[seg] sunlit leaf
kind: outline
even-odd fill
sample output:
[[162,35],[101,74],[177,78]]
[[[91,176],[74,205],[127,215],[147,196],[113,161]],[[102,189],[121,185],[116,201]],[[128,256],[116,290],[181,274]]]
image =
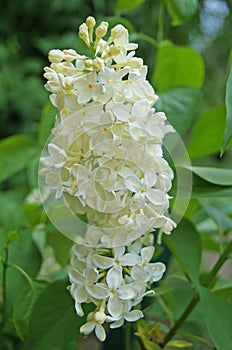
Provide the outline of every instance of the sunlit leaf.
[[181,136],[188,129],[201,101],[201,97],[200,90],[195,88],[189,87],[176,87],[169,90],[163,92],[159,94],[159,99],[156,104],[157,111],[162,111],[166,113],[168,121],[175,129]]
[[8,245],[18,239],[19,239],[19,236],[17,230],[12,230],[14,231],[9,231],[7,234],[7,239],[6,244]]
[[27,285],[27,287],[20,292],[16,299],[14,306],[13,315],[13,319],[15,327],[20,338],[24,340],[26,339],[28,332],[29,325],[30,321],[30,317],[34,306],[36,301],[46,285],[44,283],[40,283],[35,281],[31,285]]
[[145,2],[145,0],[132,0],[134,1],[128,0],[117,0],[116,3],[115,8],[115,12],[118,13],[123,14],[121,13],[126,13],[136,8],[141,5],[141,4]]
[[0,157],[1,161],[0,164],[0,182],[1,182],[25,168],[28,164],[33,156],[36,152],[36,148],[34,143],[32,139],[25,135],[15,135],[4,139],[0,143]]
[[[187,148],[189,153],[190,158],[194,158],[209,155],[220,151],[221,144],[225,125],[226,113],[225,106],[220,106],[214,107],[208,110],[200,116],[193,126]],[[201,141],[204,140],[204,142]]]
[[201,261],[201,240],[198,233],[192,223],[184,219],[178,224],[177,228],[173,232],[171,236],[165,237],[165,243],[180,263],[190,278],[193,282],[198,283],[200,263]]
[[219,185],[213,184],[194,174],[193,175],[193,184],[191,196],[193,198],[212,198],[231,197],[232,195],[232,187],[229,186],[227,187]]
[[66,288],[67,284],[67,280],[59,280],[61,281],[54,282],[47,286],[46,288],[39,297],[35,305],[32,313],[29,327],[28,338],[26,343],[25,350],[49,350],[57,347],[61,347],[75,339],[78,339],[80,335],[79,328],[84,322],[84,320],[76,315],[72,298]]
[[39,126],[38,143],[40,148],[42,149],[44,146],[48,138],[51,133],[51,130],[54,125],[55,119],[56,113],[57,115],[57,109],[50,103],[52,102],[47,102],[44,107],[42,111],[40,124]]
[[172,340],[168,342],[166,346],[168,347],[181,348],[188,348],[193,346],[193,344],[187,341],[183,340]]
[[196,52],[192,49],[187,47],[174,45],[169,43],[164,43],[160,47],[158,52],[155,70],[152,81],[155,88],[160,92],[176,87],[188,86],[192,87],[197,88],[201,87],[204,79],[204,63],[202,57]]
[[[32,236],[30,230],[19,230],[18,233],[19,237],[16,241],[12,242],[9,248],[9,262],[18,266],[33,278],[37,275],[41,265],[41,255],[36,245],[33,241]],[[7,301],[7,313],[8,321],[11,322],[12,316],[13,306],[15,302],[16,298],[18,294],[23,288],[27,287],[28,281],[26,281],[24,276],[15,268],[9,267],[7,271],[6,287]]]
[[227,231],[227,230],[232,228],[232,219],[220,210],[211,205],[206,202],[202,201],[200,203],[206,212],[216,223],[220,231],[223,232]]
[[167,7],[168,11],[172,18],[172,25],[176,26],[181,24],[186,21],[193,16],[196,12],[198,8],[198,0],[168,0],[167,3]]
[[222,151],[224,151],[230,140],[232,136],[232,66],[230,72],[227,82],[226,89],[226,108],[227,112],[226,119],[226,124],[224,136],[222,144]]
[[200,302],[201,306],[204,311],[202,314],[206,324],[209,334],[217,349],[218,350],[226,350],[231,349],[232,340],[231,323],[232,308],[232,304],[229,303],[211,293],[211,292],[203,287],[199,288],[200,298]]
[[53,247],[56,259],[62,266],[66,266],[69,262],[70,258],[70,251],[73,244],[73,241],[72,241],[60,233],[60,232],[53,230],[54,231],[49,231],[47,235],[47,243],[51,246]]
[[194,173],[203,179],[213,184],[224,186],[232,186],[232,169],[217,168],[211,167],[205,167],[193,166],[191,169],[193,173]]

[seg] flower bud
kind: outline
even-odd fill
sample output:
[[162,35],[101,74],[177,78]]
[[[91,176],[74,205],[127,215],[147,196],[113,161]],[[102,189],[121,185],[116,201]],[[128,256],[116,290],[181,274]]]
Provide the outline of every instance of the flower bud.
[[112,27],[111,34],[112,38],[115,38],[113,39],[121,37],[124,33],[124,36],[126,32],[127,34],[127,31],[125,27],[124,27],[120,24],[116,25],[113,29]]
[[94,319],[97,323],[102,324],[104,323],[107,317],[105,313],[103,311],[99,311],[94,314]]
[[88,29],[86,23],[84,23],[80,25],[79,30],[79,37],[84,41],[87,46],[91,45],[90,44]]
[[121,46],[117,45],[113,45],[115,46],[111,46],[110,49],[110,56],[116,56],[120,54],[122,50]]
[[96,24],[95,18],[91,16],[89,16],[86,20],[86,24],[88,28],[89,29],[93,29]]
[[60,63],[64,58],[64,54],[61,50],[55,49],[54,49],[50,51],[48,55],[48,58],[51,63]]
[[76,51],[72,49],[67,49],[69,50],[65,49],[67,50],[63,50],[64,55],[64,59],[67,61],[72,61],[78,58],[79,56],[76,52]]
[[106,35],[108,28],[108,22],[101,22],[101,24],[97,27],[95,32],[97,37],[100,38],[104,37]]

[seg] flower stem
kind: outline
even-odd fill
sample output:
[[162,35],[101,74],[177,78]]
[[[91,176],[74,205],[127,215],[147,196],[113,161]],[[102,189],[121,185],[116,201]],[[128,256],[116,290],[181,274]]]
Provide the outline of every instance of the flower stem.
[[5,254],[5,258],[3,259],[2,260],[3,264],[2,275],[2,311],[2,328],[3,330],[6,320],[6,275],[8,263],[8,259],[9,253],[8,254],[8,249],[7,245],[4,249]]
[[211,288],[214,283],[218,272],[229,256],[232,251],[232,241],[231,241],[226,248],[222,253],[217,261],[214,266],[212,270],[206,278],[205,283],[204,281],[203,286],[208,287],[206,288]]
[[15,269],[19,272],[20,272],[23,277],[25,278],[32,289],[34,288],[33,282],[30,276],[19,266],[15,264],[10,263],[9,262],[7,266],[10,267],[14,268]]
[[156,49],[159,47],[159,43],[153,38],[146,34],[142,33],[137,33],[132,35],[131,34],[131,38],[134,40],[141,40],[149,43],[150,44]]
[[[190,302],[182,314],[171,329],[169,331],[166,335],[163,342],[162,347],[166,347],[165,346],[176,333],[177,331],[184,322],[188,317],[195,307],[199,301],[200,299],[199,294],[195,294]],[[215,280],[217,274],[220,269],[229,256],[232,251],[232,241],[231,241],[221,255],[215,264],[212,270],[208,275],[204,283],[203,282],[203,286],[207,288],[211,288]]]

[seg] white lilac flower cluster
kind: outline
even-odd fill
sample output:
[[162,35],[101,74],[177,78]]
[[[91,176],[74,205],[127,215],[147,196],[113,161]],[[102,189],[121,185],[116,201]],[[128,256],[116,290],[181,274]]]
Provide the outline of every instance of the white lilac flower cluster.
[[73,213],[85,214],[89,223],[95,227],[89,226],[85,238],[88,244],[108,246],[123,245],[156,228],[160,228],[166,233],[170,233],[174,226],[167,214],[169,203],[169,197],[167,193],[171,187],[173,172],[163,157],[162,148],[162,141],[165,135],[173,130],[171,126],[165,123],[166,117],[162,112],[156,113],[152,105],[156,102],[157,98],[152,87],[146,79],[147,69],[141,58],[134,57],[137,44],[129,43],[127,29],[118,24],[112,29],[108,40],[102,40],[107,33],[108,23],[103,21],[95,30],[95,42],[93,38],[94,18],[90,17],[80,27],[79,34],[91,51],[93,58],[78,54],[73,50],[50,50],[49,55],[51,66],[45,68],[46,89],[51,92],[51,101],[59,111],[56,124],[52,131],[53,136],[48,145],[48,154],[41,158],[41,175],[45,176],[45,182],[55,194],[56,198],[62,198]]
[[150,263],[154,253],[154,246],[142,246],[144,238],[139,238],[131,245],[127,247],[123,246],[117,247],[111,249],[101,248],[96,249],[77,245],[73,246],[73,255],[69,275],[71,283],[70,290],[71,294],[74,298],[76,311],[79,316],[83,316],[84,314],[81,303],[92,303],[97,307],[87,317],[87,321],[80,329],[81,333],[88,334],[94,330],[97,337],[100,341],[104,341],[106,337],[105,329],[102,323],[109,322],[111,328],[121,327],[125,321],[133,322],[143,317],[142,311],[135,307],[140,303],[145,295],[154,292],[149,287],[152,283],[161,279],[166,267],[162,262]]
[[141,243],[142,239],[158,228],[168,235],[176,225],[168,216],[169,198],[168,192],[172,186],[173,173],[167,161],[163,157],[162,146],[164,135],[175,130],[166,123],[165,113],[155,111],[153,106],[158,98],[146,77],[148,71],[141,58],[134,57],[137,44],[129,43],[127,29],[120,24],[111,29],[108,39],[102,39],[107,35],[108,23],[103,22],[94,30],[96,24],[93,17],[89,17],[79,28],[79,35],[90,50],[90,58],[73,50],[53,50],[49,52],[50,67],[45,67],[46,89],[51,92],[51,102],[58,110],[58,114],[47,149],[47,154],[41,158],[41,174],[45,179],[46,184],[54,194],[56,199],[61,199],[74,215],[84,215],[87,222],[85,236],[81,242],[86,246],[74,245],[70,273],[71,293],[75,300],[78,315],[84,315],[80,304],[93,301],[97,309],[87,317],[87,323],[80,328],[83,333],[88,333],[94,329],[99,340],[105,340],[105,332],[102,324],[106,321],[111,322],[111,328],[121,326],[125,320],[132,321],[142,318],[142,312],[132,308],[137,305],[148,291],[151,283],[160,279],[165,269],[163,263],[150,263],[154,250],[153,246],[144,247]]

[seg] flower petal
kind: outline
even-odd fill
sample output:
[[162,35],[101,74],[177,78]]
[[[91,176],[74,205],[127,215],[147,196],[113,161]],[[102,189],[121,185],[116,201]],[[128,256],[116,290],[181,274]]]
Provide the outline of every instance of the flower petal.
[[112,267],[108,272],[106,278],[107,285],[108,285],[110,289],[116,290],[121,284],[123,279],[122,276],[122,272],[120,268],[118,267]]
[[85,279],[80,272],[72,268],[70,268],[69,273],[69,278],[72,283],[81,284],[85,283]]
[[163,263],[159,262],[151,264],[150,264],[147,266],[152,277],[152,282],[155,282],[161,279],[166,269],[166,267]]
[[123,310],[123,302],[119,299],[117,295],[114,295],[110,296],[107,306],[109,314],[112,316],[117,319],[119,319],[121,317]]
[[80,332],[86,334],[88,334],[92,332],[96,324],[94,320],[90,321],[86,323],[80,327]]
[[87,269],[86,272],[86,279],[90,282],[94,283],[97,282],[98,278],[98,273],[96,269],[92,268],[91,269]]
[[133,266],[139,263],[140,259],[140,257],[136,254],[130,253],[125,254],[123,257],[122,257],[120,261],[121,261],[121,265],[124,266]]
[[166,196],[166,195],[163,191],[156,189],[149,189],[146,196],[151,202],[152,203],[156,205],[161,205],[165,203],[167,199]]
[[119,288],[121,289],[118,290],[118,294],[120,298],[121,299],[125,300],[132,299],[134,298],[137,292],[136,293],[136,289],[128,285],[125,285]]
[[81,317],[84,316],[84,312],[82,308],[80,303],[79,302],[75,302],[75,308],[77,315]]
[[125,252],[125,247],[123,246],[118,246],[120,247],[116,247],[112,250],[114,250],[114,255],[115,259],[120,259],[121,261],[121,258]]
[[139,310],[133,310],[129,312],[124,315],[125,320],[131,322],[137,321],[140,318],[144,317],[143,312]]
[[137,192],[140,190],[141,186],[141,181],[135,176],[130,176],[128,177],[124,180],[125,182],[126,187],[131,191],[136,193]]
[[145,183],[148,187],[153,187],[156,182],[157,178],[156,171],[152,168],[148,169],[147,169],[145,173],[144,179]]
[[142,248],[141,253],[142,261],[143,263],[147,263],[152,259],[154,252],[155,249],[154,246],[148,246],[150,247],[146,247]]
[[106,337],[106,333],[104,327],[100,324],[96,324],[95,331],[96,336],[99,340],[103,342],[104,340],[105,342]]
[[91,259],[94,264],[95,265],[99,268],[103,269],[107,269],[113,266],[113,263],[114,259],[109,257],[103,256],[97,255],[99,254],[94,254]]
[[77,302],[81,303],[85,302],[88,298],[88,294],[86,290],[85,286],[81,285],[79,285],[76,289],[74,293],[74,298]]
[[107,298],[109,295],[109,290],[105,287],[99,284],[97,285],[88,285],[87,284],[86,289],[90,296],[91,296],[96,299],[100,299],[101,300]]
[[112,329],[121,327],[124,323],[124,319],[122,318],[117,321],[111,324],[110,327]]

